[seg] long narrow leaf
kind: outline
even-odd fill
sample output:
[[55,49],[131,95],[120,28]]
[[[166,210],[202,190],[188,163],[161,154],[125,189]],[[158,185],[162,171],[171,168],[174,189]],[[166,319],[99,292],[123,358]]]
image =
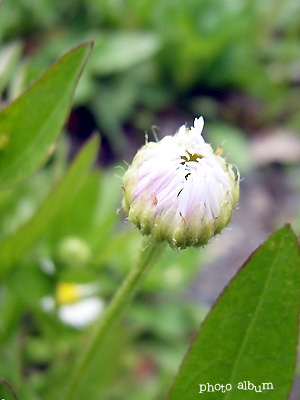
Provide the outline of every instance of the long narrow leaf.
[[75,88],[84,66],[91,51],[92,43],[88,42],[79,46],[66,54],[24,93],[0,112],[0,188],[20,182],[40,166],[50,155],[67,117]]
[[96,136],[89,141],[71,165],[65,176],[31,219],[16,233],[1,243],[0,244],[0,278],[12,267],[14,263],[24,255],[38,239],[45,230],[49,224],[63,209],[68,207],[75,197],[82,184],[84,183],[90,169],[95,160],[98,149],[99,142],[99,138]]

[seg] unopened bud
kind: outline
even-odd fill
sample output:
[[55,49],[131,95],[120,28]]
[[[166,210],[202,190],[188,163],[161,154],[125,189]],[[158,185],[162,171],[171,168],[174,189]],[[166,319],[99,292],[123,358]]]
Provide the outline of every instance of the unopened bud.
[[91,257],[91,251],[88,245],[85,241],[80,238],[74,236],[70,236],[64,238],[60,243],[58,247],[57,255],[60,262],[66,266],[77,267],[82,267],[90,261]]
[[188,129],[184,124],[174,136],[167,136],[157,143],[151,142],[142,147],[137,153],[123,178],[123,188],[124,192],[123,205],[124,210],[128,215],[128,219],[135,224],[146,235],[151,234],[156,242],[167,240],[172,248],[182,249],[191,246],[201,246],[207,243],[212,236],[220,232],[229,222],[239,197],[239,173],[221,157],[221,148],[215,154],[210,145],[205,142],[202,135],[204,121],[201,116],[199,119],[195,119],[194,126]]

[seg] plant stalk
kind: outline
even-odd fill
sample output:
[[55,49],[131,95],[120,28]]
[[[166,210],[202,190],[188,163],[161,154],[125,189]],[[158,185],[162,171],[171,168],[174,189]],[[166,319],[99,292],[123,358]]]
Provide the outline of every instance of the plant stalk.
[[151,237],[144,237],[141,243],[138,260],[129,274],[101,316],[99,323],[95,330],[93,337],[76,364],[73,372],[63,400],[73,400],[75,397],[78,389],[96,350],[102,343],[111,326],[118,320],[136,293],[151,267],[163,251],[165,247],[165,243],[156,243]]

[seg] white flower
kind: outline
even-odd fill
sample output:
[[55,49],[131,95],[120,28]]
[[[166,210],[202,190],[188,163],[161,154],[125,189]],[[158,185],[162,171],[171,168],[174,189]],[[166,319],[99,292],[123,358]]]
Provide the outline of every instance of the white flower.
[[128,215],[128,219],[137,225],[143,234],[152,234],[156,241],[167,240],[172,248],[185,248],[192,245],[200,246],[207,243],[213,235],[220,232],[229,222],[234,208],[238,202],[239,184],[239,175],[234,172],[232,167],[219,155],[220,151],[214,153],[210,145],[205,142],[202,136],[204,121],[202,117],[195,119],[194,126],[189,129],[183,124],[174,136],[167,136],[157,143],[148,143],[139,150],[123,178],[123,187],[124,191],[123,208]]
[[84,327],[92,322],[100,315],[103,310],[104,306],[104,302],[99,298],[91,298],[83,299],[73,304],[63,305],[58,308],[58,315],[62,322],[75,328],[80,329]]
[[48,312],[57,311],[58,318],[65,324],[78,329],[81,329],[95,320],[102,312],[104,308],[104,301],[99,297],[93,295],[97,293],[97,286],[93,284],[81,284],[60,282],[57,286],[56,291],[55,298],[51,296],[46,296],[41,299],[41,307],[44,312]]

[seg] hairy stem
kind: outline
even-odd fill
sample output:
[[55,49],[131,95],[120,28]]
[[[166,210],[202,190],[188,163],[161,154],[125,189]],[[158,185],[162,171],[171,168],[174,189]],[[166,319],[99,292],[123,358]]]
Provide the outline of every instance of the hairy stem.
[[151,237],[145,237],[141,243],[139,255],[137,262],[123,283],[102,315],[98,325],[90,342],[76,364],[64,397],[62,398],[65,400],[73,400],[80,385],[81,381],[85,374],[96,350],[98,349],[112,325],[117,321],[122,314],[140,286],[151,267],[158,258],[164,249],[166,245],[154,242]]

